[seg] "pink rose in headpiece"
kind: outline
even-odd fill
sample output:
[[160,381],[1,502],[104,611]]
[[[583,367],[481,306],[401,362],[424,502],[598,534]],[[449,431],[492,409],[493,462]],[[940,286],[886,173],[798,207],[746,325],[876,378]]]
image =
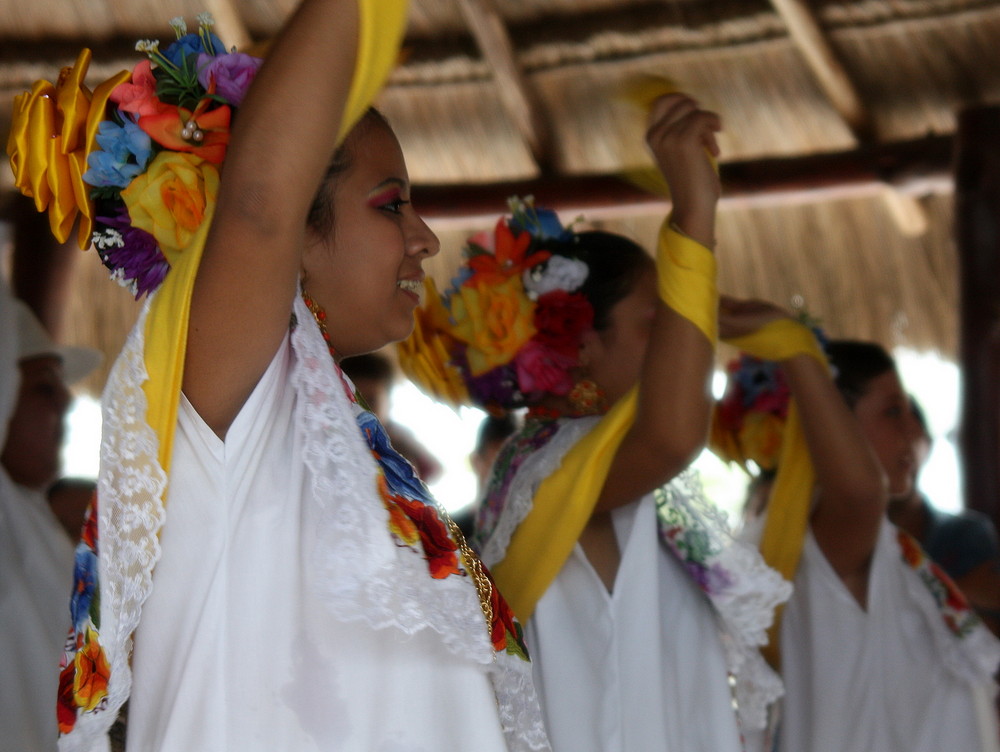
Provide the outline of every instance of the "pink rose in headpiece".
[[144,59],[137,64],[133,70],[131,81],[119,85],[111,92],[110,100],[118,105],[119,111],[132,113],[139,117],[159,114],[166,107],[158,98],[156,94],[156,80],[152,73],[150,59]]
[[552,348],[534,338],[523,346],[516,356],[515,363],[519,388],[526,394],[546,392],[558,395],[567,395],[572,388],[574,383],[569,371],[577,365],[577,359]]
[[241,103],[263,61],[259,58],[242,53],[233,52],[213,57],[203,53],[198,56],[198,80],[206,90],[211,90],[211,82],[214,77],[216,93],[234,107],[238,107]]

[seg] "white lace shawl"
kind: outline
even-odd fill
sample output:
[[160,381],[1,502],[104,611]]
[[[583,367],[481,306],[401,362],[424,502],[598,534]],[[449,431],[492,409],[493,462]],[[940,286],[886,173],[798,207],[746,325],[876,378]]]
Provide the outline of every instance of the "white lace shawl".
[[[303,459],[311,474],[310,502],[321,512],[314,558],[318,596],[336,620],[367,623],[374,629],[395,628],[408,635],[426,629],[436,632],[449,650],[479,664],[489,673],[496,693],[500,721],[511,750],[549,749],[528,662],[511,655],[494,653],[471,577],[430,578],[424,558],[393,544],[388,531],[387,512],[377,490],[374,459],[357,426],[353,410],[321,334],[305,304],[297,296],[293,310],[299,323],[291,338],[295,359],[291,379],[296,392]],[[160,553],[158,534],[165,518],[164,500],[167,478],[157,459],[158,439],[146,420],[144,328],[149,309],[148,299],[109,377],[103,400],[104,431],[99,482],[100,518],[101,642],[112,669],[104,712],[80,714],[73,732],[60,740],[62,750],[89,750],[105,735],[130,692],[132,678],[129,664],[132,636],[140,621],[142,605],[152,590],[152,572]]]
[[[735,680],[734,690],[741,723],[749,730],[763,729],[767,722],[767,707],[783,694],[782,681],[759,654],[759,647],[767,642],[767,631],[773,620],[775,607],[791,596],[791,585],[765,563],[755,548],[733,538],[723,513],[705,498],[697,473],[688,469],[664,488],[666,505],[678,511],[688,524],[688,530],[704,536],[712,553],[705,564],[724,576],[708,587],[699,582],[714,607],[728,668]],[[536,490],[542,481],[558,469],[565,455],[600,419],[596,418],[561,420],[559,429],[546,445],[525,459],[511,483],[509,492],[494,528],[482,546],[482,559],[491,567],[503,559],[513,534],[531,511]]]

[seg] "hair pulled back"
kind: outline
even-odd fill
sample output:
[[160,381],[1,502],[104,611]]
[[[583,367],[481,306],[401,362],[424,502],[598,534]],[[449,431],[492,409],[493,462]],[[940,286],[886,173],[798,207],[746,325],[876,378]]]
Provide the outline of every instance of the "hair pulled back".
[[845,400],[852,409],[867,391],[869,382],[887,372],[895,371],[896,365],[892,357],[881,345],[872,342],[853,340],[833,340],[826,344],[827,354],[835,370],[835,383]]

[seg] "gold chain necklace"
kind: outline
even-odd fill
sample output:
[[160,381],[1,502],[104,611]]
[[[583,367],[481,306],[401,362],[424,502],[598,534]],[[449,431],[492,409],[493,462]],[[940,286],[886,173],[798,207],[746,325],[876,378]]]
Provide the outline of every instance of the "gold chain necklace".
[[[491,644],[494,615],[492,603],[493,585],[482,564],[481,560],[468,544],[462,531],[444,508],[437,500],[433,499],[434,506],[441,520],[445,523],[452,538],[457,546],[466,568],[476,588]],[[314,318],[332,357],[336,354],[325,323],[327,316],[325,311],[303,288],[301,297]]]

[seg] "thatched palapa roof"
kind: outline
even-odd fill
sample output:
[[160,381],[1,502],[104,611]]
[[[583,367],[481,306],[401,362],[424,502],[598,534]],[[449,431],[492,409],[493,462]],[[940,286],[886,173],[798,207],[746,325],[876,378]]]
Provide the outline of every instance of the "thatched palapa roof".
[[[641,74],[667,75],[724,117],[721,169],[726,196],[718,223],[723,290],[804,305],[833,335],[851,335],[956,355],[957,255],[952,237],[951,154],[958,110],[1000,101],[1000,2],[988,0],[413,0],[404,60],[379,101],[401,139],[414,185],[414,200],[442,237],[443,251],[429,266],[439,281],[451,276],[464,235],[490,225],[512,192],[532,192],[539,203],[631,235],[649,247],[668,204],[618,177],[651,164],[643,143],[641,114],[620,95],[628,81]],[[94,48],[90,85],[136,63],[135,39],[170,38],[169,18],[211,10],[223,40],[243,46],[271,38],[294,5],[294,0],[0,0],[0,129],[7,132],[10,99],[38,78],[54,79],[60,66],[71,64],[81,46]],[[111,289],[95,259],[78,265],[79,280],[66,335],[115,347],[136,307],[125,292]],[[11,178],[4,170],[1,207],[10,204]]]

